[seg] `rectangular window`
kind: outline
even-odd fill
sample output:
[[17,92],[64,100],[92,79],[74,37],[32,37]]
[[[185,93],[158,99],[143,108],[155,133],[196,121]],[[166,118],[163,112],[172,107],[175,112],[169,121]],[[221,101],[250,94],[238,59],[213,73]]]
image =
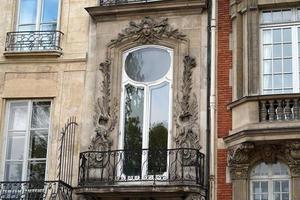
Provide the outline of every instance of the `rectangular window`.
[[286,9],[282,10],[263,11],[261,17],[261,49],[262,81],[262,94],[293,93],[299,92],[299,84],[300,82],[299,77],[300,69],[299,65],[300,55],[300,30],[299,9]]
[[19,0],[19,7],[18,28],[17,26],[18,31],[40,31],[38,30],[46,31],[57,30],[57,23],[59,4],[59,0]]
[[40,101],[30,100],[28,101],[11,101],[7,103],[6,120],[6,153],[5,158],[4,181],[20,181],[24,180],[28,181],[43,180],[45,179],[46,162],[50,121],[50,113],[51,101]]

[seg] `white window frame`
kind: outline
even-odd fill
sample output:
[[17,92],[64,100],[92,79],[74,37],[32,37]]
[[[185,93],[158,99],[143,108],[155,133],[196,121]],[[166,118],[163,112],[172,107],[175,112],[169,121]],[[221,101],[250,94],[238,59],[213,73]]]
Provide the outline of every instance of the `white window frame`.
[[[122,82],[120,116],[120,128],[119,137],[118,148],[122,150],[124,149],[124,137],[125,135],[124,130],[125,122],[124,118],[125,112],[125,85],[130,84],[136,87],[141,87],[145,88],[144,93],[144,105],[143,126],[142,145],[142,149],[148,149],[149,141],[149,131],[150,113],[150,87],[158,86],[166,81],[169,85],[169,106],[168,141],[167,148],[169,149],[171,148],[172,128],[172,110],[173,100],[172,96],[173,92],[172,90],[173,84],[173,62],[174,54],[172,49],[163,46],[157,45],[142,45],[144,46],[139,46],[128,50],[123,53],[122,64]],[[125,68],[125,62],[127,57],[129,53],[146,48],[156,48],[165,50],[169,53],[170,57],[170,67],[168,72],[161,78],[157,80],[149,82],[143,82],[143,83],[136,81],[132,80],[126,73]],[[148,177],[150,176],[147,173],[146,165],[142,165],[142,177]],[[122,167],[123,163],[118,166],[118,176],[125,177],[122,171]],[[169,159],[169,155],[168,153],[167,164],[167,171],[162,175],[166,178],[168,173]],[[141,162],[143,163],[147,162],[147,155],[142,154],[142,158]],[[139,179],[140,177],[132,177],[133,179],[135,178]]]
[[268,184],[268,200],[275,200],[273,199],[274,189],[274,182],[277,181],[288,181],[289,183],[289,200],[293,200],[291,198],[291,191],[292,185],[291,187],[291,182],[290,171],[288,175],[272,175],[272,165],[267,165],[268,169],[268,175],[264,176],[251,176],[250,174],[250,200],[253,200],[253,182],[267,182]]
[[[40,31],[41,22],[41,18],[43,14],[43,4],[44,0],[36,0],[37,2],[37,9],[35,25],[35,30],[33,31]],[[58,7],[57,16],[56,27],[56,31],[59,31],[60,29],[60,24],[61,8],[62,0],[58,0]],[[16,23],[17,21],[15,29],[18,31],[19,31],[20,19],[20,8],[21,0],[18,0],[17,18]]]
[[[50,102],[50,113],[49,117],[48,138],[46,158],[47,159],[42,159],[40,160],[46,161],[45,174],[45,180],[47,180],[48,176],[48,166],[49,160],[48,162],[50,150],[49,152],[51,136],[52,106],[53,108],[53,101],[50,99],[25,99],[21,100],[7,100],[6,104],[4,128],[4,134],[3,151],[2,158],[3,156],[2,171],[0,178],[0,180],[5,181],[5,172],[6,158],[7,148],[8,142],[9,132],[8,128],[9,120],[10,107],[11,103],[20,102],[27,102],[28,106],[27,123],[27,127],[25,135],[25,143],[24,156],[22,165],[22,177],[21,181],[27,181],[28,175],[28,164],[30,160],[29,158],[28,160],[29,155],[30,135],[31,130],[39,130],[37,129],[33,129],[29,126],[31,126],[32,108],[33,102],[41,102],[45,101]],[[35,159],[35,160],[39,160],[40,159]]]
[[[259,25],[260,33],[259,47],[260,61],[260,79],[261,85],[260,90],[261,94],[264,94],[264,70],[263,59],[264,61],[263,52],[263,31],[268,30],[287,28],[291,28],[291,32],[292,52],[292,74],[293,80],[292,85],[293,89],[292,93],[299,93],[300,91],[300,87],[299,83],[300,77],[299,75],[300,71],[299,66],[298,45],[300,45],[300,44],[298,40],[298,28],[300,28],[300,16],[298,16],[298,11],[300,8],[287,8],[283,9],[275,9],[263,10],[261,11],[260,20],[260,27]],[[292,20],[288,22],[283,22],[275,23],[277,22],[267,23],[263,23],[262,17],[263,19],[263,17],[262,13],[266,11],[271,11],[288,10],[286,9],[291,9],[292,13]],[[277,93],[273,91],[272,92],[271,94],[280,94],[282,93]],[[272,58],[269,60],[273,61],[273,55],[272,53]],[[271,90],[275,89],[273,85],[272,86]],[[272,71],[274,70],[273,65],[272,63]],[[284,88],[283,85],[282,88]],[[272,44],[273,46],[273,41]]]

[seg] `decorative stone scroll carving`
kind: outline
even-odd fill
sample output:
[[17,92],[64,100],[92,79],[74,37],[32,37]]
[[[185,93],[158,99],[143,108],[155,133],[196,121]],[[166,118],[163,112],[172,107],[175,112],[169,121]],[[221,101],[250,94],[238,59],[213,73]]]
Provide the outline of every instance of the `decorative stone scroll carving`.
[[174,29],[170,26],[168,22],[168,18],[166,18],[160,21],[157,21],[150,17],[146,17],[142,19],[140,23],[138,23],[131,21],[128,28],[124,29],[122,33],[119,33],[118,38],[113,40],[111,40],[110,46],[115,46],[122,42],[126,41],[127,40],[133,40],[133,42],[136,42],[140,44],[152,44],[164,38],[171,38],[179,40],[185,40],[186,35],[185,35],[177,30],[179,29]]
[[184,65],[183,77],[181,89],[181,98],[177,97],[175,111],[176,122],[177,134],[175,138],[176,146],[180,148],[186,148],[201,149],[198,136],[200,130],[198,122],[198,105],[195,93],[191,94],[192,86],[192,69],[196,67],[195,59],[189,56],[185,56],[183,61]]
[[204,196],[200,194],[193,194],[189,195],[189,196],[184,199],[186,200],[206,200],[205,196]]
[[230,174],[232,179],[245,179],[249,177],[250,170],[251,164],[256,163],[254,162],[261,161],[267,164],[271,164],[276,163],[279,159],[286,163],[289,167],[291,171],[292,176],[300,176],[300,141],[282,141],[274,144],[256,144],[248,142],[243,143],[230,148],[228,155],[228,166],[230,170]]
[[254,144],[252,143],[244,143],[237,145],[232,148],[229,150],[228,159],[228,163],[230,171],[231,177],[233,179],[240,179],[247,178],[248,175],[249,165],[251,158],[252,151],[254,150]]
[[[98,150],[102,151],[109,150],[111,147],[113,142],[110,136],[110,134],[114,129],[117,122],[117,101],[115,98],[113,102],[111,102],[111,62],[108,58],[105,62],[101,63],[99,69],[103,74],[103,80],[101,86],[100,86],[102,94],[102,98],[97,98],[97,102],[95,107],[96,113],[94,117],[95,132],[96,132],[95,136],[92,139],[89,149],[92,150]],[[112,111],[111,106],[113,109]]]

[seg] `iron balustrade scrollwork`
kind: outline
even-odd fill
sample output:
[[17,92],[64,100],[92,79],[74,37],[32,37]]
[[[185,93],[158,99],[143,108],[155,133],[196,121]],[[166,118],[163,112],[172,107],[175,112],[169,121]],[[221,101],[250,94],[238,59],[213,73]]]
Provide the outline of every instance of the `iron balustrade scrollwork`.
[[146,182],[157,185],[161,183],[187,185],[197,185],[204,188],[204,165],[205,156],[198,149],[180,148],[177,149],[153,149],[131,150],[120,150],[98,151],[89,151],[80,153],[79,179],[78,182],[80,187],[90,187],[105,185],[112,185],[129,182],[134,183]]
[[16,32],[7,32],[5,51],[10,52],[21,52],[42,51],[62,51],[62,48],[60,47],[60,43],[63,33],[59,31],[20,31]]
[[106,6],[119,5],[126,4],[141,3],[146,3],[158,1],[163,1],[161,0],[100,0],[100,6]]
[[29,181],[20,181],[16,182],[0,182],[0,199],[3,200],[47,200],[49,199],[54,200],[72,200],[72,187],[65,183],[61,181],[33,181],[35,182]]

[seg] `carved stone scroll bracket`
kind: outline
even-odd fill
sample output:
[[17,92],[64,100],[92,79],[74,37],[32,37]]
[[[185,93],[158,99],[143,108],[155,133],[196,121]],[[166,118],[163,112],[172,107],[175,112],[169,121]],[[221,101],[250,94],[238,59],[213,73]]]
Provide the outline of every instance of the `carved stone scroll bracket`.
[[253,152],[254,148],[254,144],[252,143],[244,143],[237,145],[230,149],[229,148],[228,161],[228,165],[230,170],[230,174],[232,179],[246,179],[249,173],[249,164],[251,160],[251,153]]
[[146,17],[142,19],[140,23],[137,23],[132,21],[129,23],[129,27],[123,30],[122,33],[119,33],[117,38],[112,40],[111,41],[109,45],[110,46],[116,46],[123,42],[127,41],[128,40],[132,40],[137,43],[142,44],[153,44],[157,42],[158,40],[162,40],[164,38],[177,39],[175,40],[185,41],[186,39],[186,35],[171,27],[168,22],[168,18],[162,19],[164,20],[157,21],[150,17]]
[[114,129],[116,125],[117,121],[117,109],[118,107],[116,98],[111,102],[111,62],[108,58],[105,62],[101,63],[99,69],[103,75],[103,80],[100,85],[102,96],[97,98],[95,109],[96,113],[94,117],[95,133],[94,137],[93,137],[90,145],[89,150],[96,150],[105,151],[110,149],[113,143],[113,141],[110,136],[111,133]]
[[204,195],[198,194],[191,194],[184,199],[186,200],[205,200],[206,199]]
[[289,142],[284,145],[283,154],[286,158],[289,166],[290,168],[291,174],[295,176],[300,176],[300,141],[292,141],[290,142]]
[[279,160],[283,162],[289,166],[292,176],[300,176],[300,141],[282,141],[278,143],[267,144],[269,143],[263,144],[256,144],[248,142],[243,143],[230,148],[228,155],[228,165],[231,177],[231,179],[245,179],[249,178],[250,170],[253,164],[259,162],[259,161],[264,162],[267,164],[274,164]]
[[178,95],[177,97],[175,111],[175,117],[177,133],[175,137],[176,146],[179,148],[187,148],[200,149],[201,147],[199,141],[198,135],[200,131],[198,120],[198,104],[197,99],[195,94],[191,94],[192,86],[192,69],[196,67],[195,59],[189,56],[185,56],[183,62],[184,64],[183,77],[181,89],[181,99]]

